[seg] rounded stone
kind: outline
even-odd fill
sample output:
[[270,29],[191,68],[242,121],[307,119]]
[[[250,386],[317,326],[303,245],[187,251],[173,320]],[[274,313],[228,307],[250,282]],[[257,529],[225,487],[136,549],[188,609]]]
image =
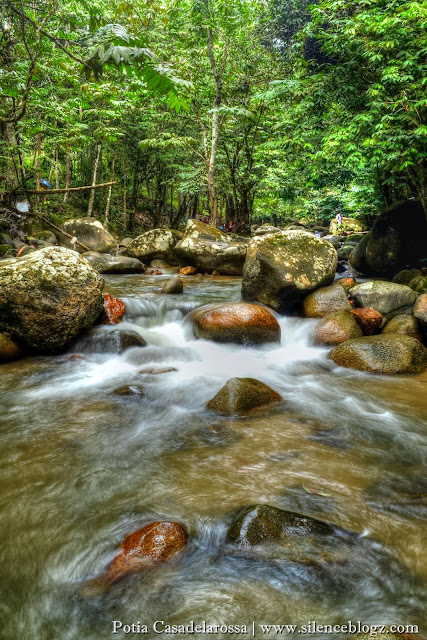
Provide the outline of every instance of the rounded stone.
[[19,359],[21,356],[21,351],[17,344],[14,343],[9,336],[2,333],[0,333],[0,363],[4,363],[13,361]]
[[162,289],[162,294],[182,294],[184,288],[183,283],[180,277],[173,277],[165,283]]
[[387,334],[373,336],[354,339],[337,346],[330,352],[329,357],[334,363],[342,367],[351,368],[363,371],[387,374],[408,373],[422,373],[427,367],[427,349],[415,338],[405,335]]
[[267,385],[255,379],[249,378],[232,378],[224,385],[212,400],[208,402],[207,407],[215,412],[230,415],[244,415],[252,411],[270,406],[281,401],[282,397]]
[[420,323],[418,319],[411,315],[399,315],[392,318],[382,330],[382,334],[392,334],[407,335],[417,339],[421,342],[423,342],[423,338]]
[[368,336],[373,335],[377,333],[381,327],[383,320],[386,322],[381,313],[372,308],[367,307],[365,308],[360,308],[352,309],[351,313],[361,328],[364,335]]
[[323,287],[313,292],[306,297],[303,302],[303,309],[305,317],[321,318],[332,313],[340,311],[351,311],[351,306],[346,291],[341,285],[334,285],[329,287]]
[[281,334],[280,325],[274,316],[263,306],[248,303],[238,302],[221,305],[217,305],[199,309],[194,312],[193,321],[194,333],[197,338],[207,339],[218,342],[228,342],[240,344],[261,344],[271,342],[280,342]]
[[335,313],[330,314],[322,319],[316,330],[315,338],[316,344],[327,345],[337,345],[349,340],[363,336],[362,330],[352,315],[347,311],[340,311]]

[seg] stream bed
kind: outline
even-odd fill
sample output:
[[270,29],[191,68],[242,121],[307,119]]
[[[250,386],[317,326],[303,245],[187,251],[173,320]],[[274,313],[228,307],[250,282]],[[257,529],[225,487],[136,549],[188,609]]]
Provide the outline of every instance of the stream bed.
[[[102,640],[125,635],[112,635],[112,620],[151,625],[158,619],[175,626],[191,622],[250,626],[250,634],[216,634],[213,638],[252,637],[252,625],[268,624],[343,624],[350,620],[370,624],[414,624],[427,633],[425,578],[427,574],[426,535],[427,373],[417,376],[377,376],[337,368],[327,359],[328,349],[313,346],[314,320],[278,316],[282,331],[282,343],[251,348],[194,339],[188,315],[195,307],[213,302],[240,300],[240,277],[186,277],[184,295],[168,296],[157,293],[170,273],[160,276],[107,276],[105,291],[124,300],[127,312],[119,328],[137,330],[148,344],[119,354],[86,352],[84,339],[63,355],[29,358],[2,366],[0,381],[2,404],[0,423],[1,546],[0,551],[0,637],[4,640]],[[304,568],[304,562],[286,562],[259,555],[232,553],[224,544],[227,527],[239,507],[260,502],[325,520],[354,531],[367,540],[347,564],[330,572],[326,559],[315,572]],[[191,534],[191,544],[180,561],[125,578],[100,597],[82,597],[84,581],[103,572],[126,534],[153,520],[179,520]],[[224,418],[207,411],[206,404],[231,377],[253,377],[269,385],[284,397],[283,404],[245,418]],[[127,384],[143,385],[145,397],[112,396],[114,389]],[[143,372],[162,368],[177,370],[160,373]],[[313,633],[311,638],[339,637]],[[292,637],[280,632],[275,637]]]

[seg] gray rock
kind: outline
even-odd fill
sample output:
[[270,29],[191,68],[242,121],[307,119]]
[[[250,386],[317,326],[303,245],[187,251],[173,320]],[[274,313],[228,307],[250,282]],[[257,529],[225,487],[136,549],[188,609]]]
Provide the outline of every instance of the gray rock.
[[0,265],[0,329],[9,332],[14,340],[31,350],[42,352],[56,352],[62,350],[72,339],[91,326],[103,310],[103,279],[90,265],[75,252],[59,247],[52,247],[35,251],[21,259],[4,260]]
[[[101,253],[107,253],[116,247],[116,241],[103,226],[100,221],[93,218],[69,219],[60,228],[77,239],[81,243],[88,247],[89,250]],[[74,244],[72,240],[58,233],[60,245],[65,247],[82,253],[86,250],[77,244]]]
[[135,239],[128,245],[127,250],[129,255],[147,263],[155,259],[161,259],[167,262],[173,261],[172,251],[176,244],[182,237],[181,233],[173,229],[154,229],[142,234]]
[[167,281],[164,285],[162,289],[162,293],[167,294],[182,294],[184,287],[183,282],[180,277],[176,276]]
[[249,245],[243,273],[242,292],[243,299],[251,301],[255,300],[265,304],[280,312],[285,312],[293,308],[301,302],[305,296],[320,287],[332,284],[337,266],[337,253],[333,246],[325,240],[316,237],[304,231],[284,231],[273,235],[266,235],[252,239]]
[[245,243],[232,242],[212,241],[202,238],[186,237],[177,243],[174,249],[174,253],[181,267],[191,265],[202,271],[211,272],[215,270],[222,275],[242,275],[247,249]]
[[125,256],[98,253],[98,252],[90,251],[92,252],[85,252],[81,254],[91,265],[96,270],[101,273],[124,273],[122,274],[144,272],[144,266],[138,259]]
[[369,307],[374,309],[385,315],[388,319],[396,315],[400,315],[403,313],[410,313],[417,296],[418,295],[407,286],[389,282],[377,281],[359,284],[349,290],[350,295],[355,301],[357,306],[362,307]]
[[127,349],[133,347],[145,347],[147,343],[136,331],[125,329],[114,329],[110,330],[104,327],[96,327],[80,338],[73,347],[73,351],[88,353],[122,353]]

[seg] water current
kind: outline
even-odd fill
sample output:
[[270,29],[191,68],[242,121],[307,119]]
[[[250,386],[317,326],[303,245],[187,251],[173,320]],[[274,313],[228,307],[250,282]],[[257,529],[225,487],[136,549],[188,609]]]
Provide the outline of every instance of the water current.
[[[425,550],[427,419],[427,375],[383,377],[337,368],[327,358],[328,350],[313,345],[314,320],[278,316],[282,331],[281,344],[249,348],[194,339],[188,313],[203,303],[240,300],[240,278],[187,277],[183,296],[158,295],[165,276],[107,276],[105,291],[124,299],[127,311],[120,328],[138,331],[148,346],[131,348],[120,354],[87,352],[81,340],[63,355],[30,358],[1,366],[0,386],[2,401],[0,424],[1,545],[0,550],[0,637],[5,640],[101,640],[126,636],[112,633],[112,620],[150,625],[157,620],[176,625],[193,621],[232,625],[256,624],[257,637],[263,637],[260,624],[342,624],[349,620],[372,624],[417,624],[427,632],[424,608],[427,565]],[[237,508],[256,503],[270,504],[331,522],[358,533],[366,542],[339,571],[329,571],[327,559],[319,571],[308,570],[302,562],[234,552],[225,545],[225,532]],[[125,578],[100,597],[83,598],[81,590],[87,579],[104,572],[124,536],[151,520],[176,519],[188,528],[192,544],[177,562]],[[274,409],[245,418],[223,418],[207,411],[206,404],[230,377],[255,377],[280,393],[285,401]],[[129,384],[143,385],[145,397],[112,396],[113,389]],[[249,637],[253,635],[219,633],[211,638]],[[159,637],[151,630],[148,635],[129,635],[125,637]],[[313,633],[310,638],[340,637]],[[177,371],[145,373],[163,368]],[[198,637],[190,634],[165,637]],[[280,632],[273,637],[292,637]]]

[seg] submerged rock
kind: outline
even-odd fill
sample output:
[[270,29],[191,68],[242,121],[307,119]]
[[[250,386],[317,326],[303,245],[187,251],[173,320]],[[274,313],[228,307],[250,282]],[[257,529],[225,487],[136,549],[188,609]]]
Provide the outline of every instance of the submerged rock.
[[378,511],[388,513],[395,513],[405,517],[423,520],[427,521],[427,479],[425,474],[419,473],[417,474],[411,473],[407,476],[395,475],[390,475],[379,482],[365,489],[365,496],[367,504],[372,508]]
[[10,333],[13,340],[31,350],[39,352],[58,352],[65,348],[70,341],[93,324],[103,310],[102,278],[90,265],[75,252],[59,247],[50,247],[32,253],[25,258],[1,261],[0,266],[0,329]]
[[422,373],[427,367],[427,349],[415,338],[405,335],[390,334],[359,338],[348,341],[334,348],[328,357],[339,366],[356,369],[362,371],[374,372],[387,374],[406,373]]
[[184,288],[183,283],[180,277],[176,276],[167,281],[164,285],[162,289],[162,293],[167,294],[182,294]]
[[125,312],[125,305],[122,300],[114,297],[109,294],[104,294],[104,311],[101,323],[107,325],[112,325],[120,323],[123,316]]
[[0,363],[4,363],[13,361],[19,359],[21,356],[21,351],[17,344],[14,343],[9,336],[3,333],[0,333]]
[[337,266],[337,253],[333,246],[328,242],[303,231],[285,231],[273,235],[269,234],[255,238],[250,241],[243,272],[242,297],[247,301],[255,300],[265,304],[280,312],[284,312],[293,308],[301,302],[305,296],[320,287],[332,284]]
[[337,345],[351,339],[363,336],[362,330],[352,315],[347,311],[340,311],[330,314],[324,317],[316,329],[315,340],[317,344],[326,345]]
[[126,385],[116,388],[112,393],[113,395],[120,396],[126,396],[141,397],[145,395],[144,389],[141,385],[133,384],[131,385]]
[[412,307],[417,297],[417,295],[410,287],[390,282],[378,281],[373,282],[368,282],[357,285],[350,290],[350,295],[354,300],[358,307],[370,307],[381,313],[389,318],[404,313],[411,313]]
[[181,554],[186,547],[189,539],[188,533],[180,523],[171,521],[158,521],[149,523],[125,537],[121,543],[118,555],[112,561],[105,574],[91,583],[93,587],[99,586],[101,591],[109,586],[119,579],[131,573],[156,566],[172,560]]
[[221,342],[230,342],[240,344],[261,344],[271,342],[280,342],[281,332],[280,326],[275,317],[266,308],[253,304],[238,302],[213,306],[202,308],[195,311],[193,324],[195,337]]
[[85,252],[81,255],[91,264],[93,268],[101,273],[120,273],[124,274],[131,273],[138,273],[144,271],[144,265],[139,260],[127,256],[113,255],[92,251],[90,252]]
[[213,399],[208,402],[207,407],[212,410],[223,414],[230,415],[234,414],[243,415],[255,410],[267,407],[282,401],[282,397],[267,385],[253,378],[232,378],[223,386]]
[[106,330],[99,327],[93,329],[80,339],[74,347],[74,350],[86,353],[121,353],[127,349],[133,347],[145,347],[147,343],[136,331],[125,329]]
[[334,285],[327,287],[323,287],[311,293],[304,299],[303,304],[304,316],[314,318],[321,318],[335,312],[344,311],[351,311],[351,306],[345,289],[339,285]]
[[[102,253],[107,253],[112,249],[116,247],[116,241],[103,226],[100,221],[93,218],[82,218],[80,219],[71,219],[66,221],[61,227],[62,230],[74,237],[91,251]],[[85,249],[76,244],[69,238],[59,233],[59,240],[61,245],[67,248],[72,249],[80,253],[85,252]]]

